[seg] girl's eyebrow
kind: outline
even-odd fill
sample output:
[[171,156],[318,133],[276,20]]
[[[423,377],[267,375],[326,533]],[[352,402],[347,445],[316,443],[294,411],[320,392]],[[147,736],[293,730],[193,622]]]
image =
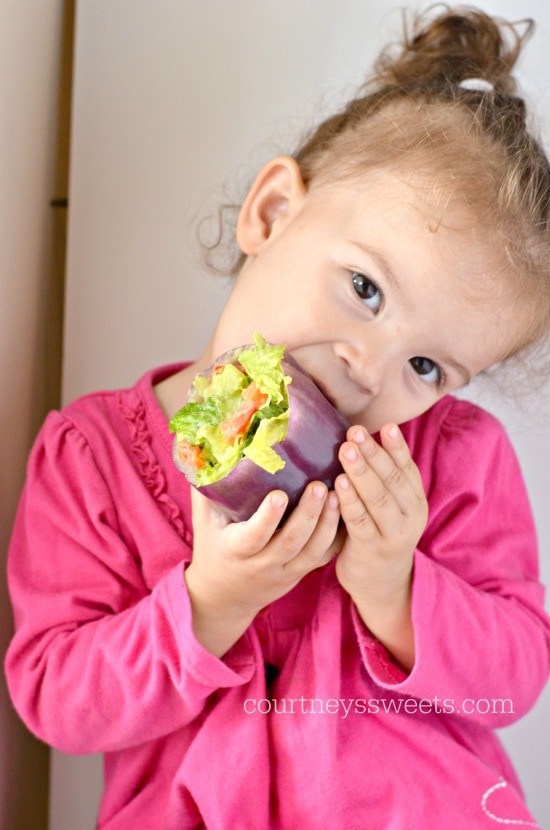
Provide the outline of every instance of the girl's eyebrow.
[[355,240],[352,242],[358,249],[374,260],[380,270],[383,274],[394,291],[402,297],[402,292],[399,280],[389,264],[385,256],[379,251],[359,241]]

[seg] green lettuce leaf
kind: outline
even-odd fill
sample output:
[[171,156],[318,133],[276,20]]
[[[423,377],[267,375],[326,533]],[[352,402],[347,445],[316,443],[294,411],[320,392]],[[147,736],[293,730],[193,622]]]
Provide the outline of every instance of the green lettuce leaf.
[[243,454],[252,461],[270,473],[274,473],[285,467],[285,462],[273,448],[273,445],[278,443],[285,438],[288,430],[289,412],[288,407],[286,411],[275,417],[261,420],[250,443],[243,449]]
[[254,337],[255,348],[244,350],[239,356],[239,362],[245,369],[249,377],[255,382],[261,391],[269,396],[269,401],[279,403],[286,398],[286,385],[290,382],[290,378],[286,378],[281,368],[281,361],[284,355],[285,347],[266,344],[265,340],[261,335],[256,333]]
[[[286,347],[269,345],[262,336],[256,332],[253,336],[254,345],[242,351],[235,360],[239,365],[229,363],[215,367],[211,373],[197,375],[193,383],[197,399],[189,402],[170,420],[170,430],[176,433],[176,442],[186,441],[199,448],[203,466],[196,470],[194,483],[199,486],[212,483],[227,475],[242,457],[246,457],[270,473],[275,473],[286,464],[273,447],[287,436],[289,416],[287,386],[292,379],[285,376],[281,366]],[[254,413],[244,435],[234,444],[229,443],[221,427],[224,421],[236,413],[243,402],[242,393],[253,381],[267,398],[266,403]]]
[[193,385],[199,394],[203,399],[218,398],[226,401],[229,410],[233,402],[238,403],[242,390],[248,386],[250,381],[246,377],[241,370],[229,362],[221,367],[219,371],[214,371],[210,376],[199,374],[194,380]]

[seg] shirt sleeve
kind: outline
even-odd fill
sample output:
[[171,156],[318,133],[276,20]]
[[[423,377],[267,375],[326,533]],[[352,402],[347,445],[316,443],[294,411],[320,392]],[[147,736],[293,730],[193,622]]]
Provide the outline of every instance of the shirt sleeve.
[[[138,554],[125,542],[115,501],[84,436],[56,412],[47,421],[31,455],[26,485],[20,503],[10,546],[8,573],[16,631],[6,656],[6,673],[12,701],[25,723],[41,739],[65,752],[103,752],[123,748],[171,733],[197,717],[212,691],[245,684],[256,668],[253,633],[246,633],[221,661],[200,646],[192,632],[190,604],[184,581],[184,547],[181,543],[181,561],[171,566],[151,590],[145,585]],[[159,557],[163,555],[162,545],[176,546],[181,542],[171,527],[172,538],[159,536]],[[132,495],[118,493],[119,499]]]
[[430,513],[429,523],[414,558],[412,610],[415,641],[415,664],[408,676],[392,662],[391,657],[360,623],[359,614],[354,614],[363,660],[378,685],[438,704],[440,709],[492,727],[503,726],[518,719],[530,709],[544,687],[549,675],[550,625],[543,606],[544,590],[538,580],[537,540],[528,498],[517,458],[502,426],[486,412],[463,402],[453,407],[437,431],[437,440],[427,441],[419,451],[422,469],[429,469],[421,454],[430,448],[433,456],[426,479]]

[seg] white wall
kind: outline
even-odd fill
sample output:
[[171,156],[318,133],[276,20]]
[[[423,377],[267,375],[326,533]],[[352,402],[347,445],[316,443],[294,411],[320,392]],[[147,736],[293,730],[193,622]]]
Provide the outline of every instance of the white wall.
[[[400,28],[400,2],[393,7],[371,0],[234,0],[230,2],[181,0],[78,0],[64,383],[65,400],[93,389],[129,384],[154,364],[197,356],[224,300],[226,282],[203,273],[189,226],[194,214],[210,204],[216,207],[223,183],[245,183],[259,165],[276,152],[290,148],[308,117],[314,122],[320,109],[333,103],[342,89],[353,88],[383,41]],[[547,693],[532,715],[506,734],[532,808],[543,825],[550,826],[550,791],[546,779],[550,697]],[[86,762],[55,756],[51,830],[92,827],[96,787]],[[548,419],[526,429],[504,411],[525,467],[543,540],[544,574],[550,584],[550,530],[545,500],[550,489]],[[516,18],[531,15],[542,23],[525,59],[523,76],[546,121],[550,125],[549,73],[547,55],[550,31],[550,11],[545,0],[487,0],[485,10]],[[86,808],[86,789],[93,790]],[[72,803],[63,802],[69,792]]]

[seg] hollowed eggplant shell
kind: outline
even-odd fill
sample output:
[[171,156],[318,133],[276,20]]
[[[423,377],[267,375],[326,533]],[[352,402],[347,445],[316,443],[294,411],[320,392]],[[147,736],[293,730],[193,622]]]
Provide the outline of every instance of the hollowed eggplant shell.
[[[285,516],[289,514],[296,505],[309,481],[323,481],[330,489],[336,477],[342,469],[338,459],[338,449],[345,439],[348,423],[335,409],[307,373],[303,371],[292,357],[287,356],[280,362],[284,373],[293,379],[287,387],[290,413],[287,435],[283,441],[273,446],[285,462],[284,468],[275,473],[269,473],[247,458],[242,458],[226,476],[211,484],[195,487],[200,492],[219,505],[233,521],[244,521],[251,517],[268,493],[276,489],[285,490],[289,499]],[[236,351],[228,353],[231,359],[226,361],[223,356],[216,361],[217,365],[234,360]],[[185,475],[186,471],[178,461],[174,450],[174,462]]]

